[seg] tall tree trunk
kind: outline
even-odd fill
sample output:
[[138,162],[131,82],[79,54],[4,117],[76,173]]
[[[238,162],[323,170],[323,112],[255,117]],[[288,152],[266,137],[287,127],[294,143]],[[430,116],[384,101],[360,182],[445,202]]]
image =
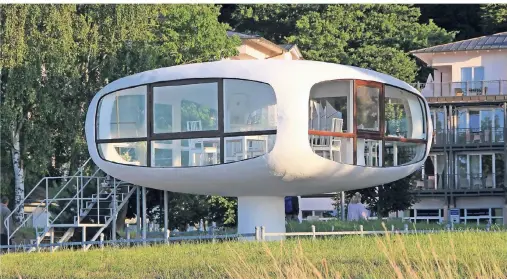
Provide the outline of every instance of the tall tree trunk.
[[23,163],[21,158],[20,145],[20,133],[19,129],[13,129],[12,134],[12,145],[11,152],[13,164],[15,181],[15,194],[14,205],[19,208],[14,214],[14,219],[19,225],[24,219],[24,205],[23,207],[25,197],[24,182],[24,170]]

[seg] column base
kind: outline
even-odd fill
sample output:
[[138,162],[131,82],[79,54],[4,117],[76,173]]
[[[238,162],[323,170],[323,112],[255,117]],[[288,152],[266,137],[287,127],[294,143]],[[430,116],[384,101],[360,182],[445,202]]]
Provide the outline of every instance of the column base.
[[[238,234],[248,234],[255,233],[255,227],[259,227],[264,226],[265,232],[280,233],[286,233],[285,220],[285,201],[284,197],[249,196],[245,196],[243,197],[238,197]],[[285,237],[266,237],[265,240],[278,240],[286,238]],[[254,240],[256,237],[246,237],[245,240]]]

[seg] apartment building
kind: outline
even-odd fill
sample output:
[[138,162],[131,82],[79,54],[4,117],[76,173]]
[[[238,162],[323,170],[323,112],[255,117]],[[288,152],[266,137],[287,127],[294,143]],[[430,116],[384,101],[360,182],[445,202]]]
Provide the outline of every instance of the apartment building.
[[436,222],[450,218],[457,222],[469,224],[489,223],[494,224],[507,224],[507,203],[505,185],[507,185],[507,144],[505,140],[507,115],[507,32],[411,51],[412,54],[434,70],[425,84],[414,84],[427,99],[430,105],[434,132],[433,144],[430,155],[418,176],[416,193],[420,200],[410,209],[400,214],[405,218],[417,222]]

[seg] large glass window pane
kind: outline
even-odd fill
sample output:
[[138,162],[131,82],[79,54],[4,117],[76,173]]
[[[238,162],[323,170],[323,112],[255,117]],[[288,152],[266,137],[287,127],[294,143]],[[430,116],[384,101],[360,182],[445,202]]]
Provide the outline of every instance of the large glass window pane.
[[152,141],[152,167],[184,167],[203,166],[220,164],[220,138],[197,138],[185,140],[187,144],[183,144],[183,140],[174,140],[170,141],[166,140]]
[[[350,99],[351,95],[352,81],[344,80],[319,83],[312,87],[310,95],[309,120],[309,129],[313,130],[343,132],[353,132],[349,124],[352,119],[352,112]],[[333,123],[339,123],[341,125],[333,125]]]
[[154,115],[154,133],[195,131],[218,130],[218,86],[217,82],[211,82],[209,83],[204,83],[155,87],[153,89]]
[[503,131],[504,125],[504,116],[503,109],[495,109],[494,122],[494,127],[492,135],[493,137],[494,142],[503,142],[504,140],[504,135]]
[[146,166],[147,146],[146,142],[141,142],[117,143],[108,143],[98,144],[99,155],[105,160],[121,164],[141,166]]
[[[461,68],[461,73],[462,89],[467,88],[467,82],[470,82],[471,82],[473,78],[472,77],[472,68],[470,67],[465,67]],[[468,86],[472,86],[470,85],[472,84],[468,83]]]
[[384,154],[384,167],[394,166],[398,166],[416,163],[421,160],[424,156],[426,151],[425,144],[419,143],[410,143],[402,142],[386,141],[385,145]]
[[375,87],[363,86],[358,86],[357,89],[356,103],[357,125],[357,129],[362,130],[375,131],[379,131],[379,119],[380,115],[379,111],[380,97],[380,88]]
[[474,80],[473,87],[474,88],[478,89],[482,89],[482,81],[484,81],[484,67],[474,67],[473,80]]
[[494,153],[495,159],[495,170],[494,179],[495,177],[494,183],[494,187],[498,188],[504,186],[504,158],[503,154],[499,153]]
[[270,85],[258,82],[230,79],[224,79],[223,83],[224,89],[224,128],[225,132],[255,131],[262,130],[275,130],[277,123],[276,98],[275,93]]
[[138,87],[122,90],[112,93],[106,95],[100,100],[96,119],[98,138],[103,139],[131,138],[142,137],[146,137],[146,89],[146,85]]
[[154,115],[153,119],[154,123],[154,127],[153,129],[154,133],[171,133],[172,131],[173,122],[172,111],[172,104],[156,103],[154,105],[153,112]]
[[423,110],[419,99],[416,95],[401,89],[390,86],[385,86],[385,136],[421,139],[425,139],[426,135],[425,126],[425,114]]
[[469,175],[472,182],[472,186],[475,188],[480,188],[482,181],[480,163],[481,165],[481,156],[479,155],[471,155],[469,156],[470,162],[469,171]]
[[459,188],[468,188],[470,187],[468,175],[468,170],[467,172],[468,166],[467,155],[457,155],[456,158],[457,176],[456,181],[457,179],[457,184]]
[[276,135],[258,135],[254,136],[227,137],[224,139],[225,147],[225,163],[228,163],[252,158],[260,156],[265,154],[271,151],[275,143]]

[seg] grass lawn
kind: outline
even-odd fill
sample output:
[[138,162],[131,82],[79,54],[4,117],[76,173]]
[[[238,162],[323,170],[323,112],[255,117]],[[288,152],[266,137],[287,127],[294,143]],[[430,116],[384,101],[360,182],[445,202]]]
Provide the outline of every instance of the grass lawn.
[[319,239],[314,241],[307,239],[270,242],[239,242],[161,245],[150,247],[124,248],[107,248],[103,250],[79,251],[60,251],[53,253],[12,254],[0,256],[0,278],[7,278],[384,278],[507,278],[507,232],[468,232],[442,233],[427,235],[390,235],[383,237],[364,237],[356,236]]

